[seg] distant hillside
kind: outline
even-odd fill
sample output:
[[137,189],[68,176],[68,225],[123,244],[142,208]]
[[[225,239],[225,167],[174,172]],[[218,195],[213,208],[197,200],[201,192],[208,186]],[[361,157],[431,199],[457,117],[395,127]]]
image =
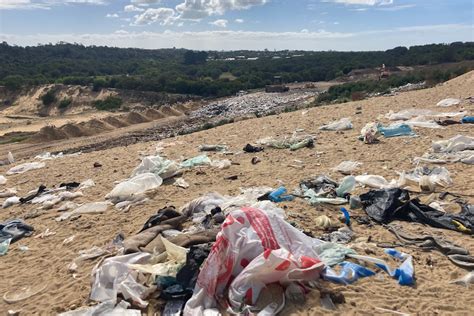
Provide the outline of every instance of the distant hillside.
[[272,82],[274,76],[281,76],[284,82],[320,81],[331,80],[339,76],[350,73],[354,70],[380,67],[383,63],[388,67],[425,65],[474,60],[474,42],[415,46],[409,48],[399,47],[385,51],[363,52],[303,52],[299,51],[259,52],[249,51],[227,52],[197,52],[181,49],[167,49],[153,50],[100,47],[63,43],[32,47],[11,46],[4,42],[0,46],[0,85],[4,85],[11,90],[19,89],[23,86],[56,83],[84,85],[92,85],[97,92],[104,87],[132,90],[164,92],[205,96],[226,96],[241,90],[260,88]]

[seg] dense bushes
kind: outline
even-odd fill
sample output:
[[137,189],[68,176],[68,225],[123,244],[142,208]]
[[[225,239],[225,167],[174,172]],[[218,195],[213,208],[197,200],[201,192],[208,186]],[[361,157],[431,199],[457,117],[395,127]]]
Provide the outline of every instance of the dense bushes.
[[123,102],[121,98],[113,96],[108,96],[106,99],[102,100],[98,100],[94,102],[94,106],[99,110],[104,110],[111,111],[116,110],[120,108]]
[[55,96],[56,91],[53,89],[51,89],[41,96],[41,98],[43,105],[48,106],[56,102],[57,101],[56,94]]

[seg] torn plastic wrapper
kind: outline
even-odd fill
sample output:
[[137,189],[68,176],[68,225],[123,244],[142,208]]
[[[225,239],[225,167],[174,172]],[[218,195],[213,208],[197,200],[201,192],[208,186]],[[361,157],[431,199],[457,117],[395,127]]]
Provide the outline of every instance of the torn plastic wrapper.
[[[193,296],[187,303],[184,312],[184,316],[202,314],[205,309],[217,306],[216,298],[222,296],[229,288],[229,301],[234,311],[244,308],[241,298],[246,298],[246,304],[252,304],[266,282],[274,282],[280,280],[283,286],[293,279],[316,280],[324,265],[318,258],[316,247],[322,243],[321,241],[308,237],[275,214],[267,214],[260,210],[251,208],[243,208],[231,212],[224,223],[210,254],[201,269]],[[235,280],[229,284],[230,279]],[[252,273],[258,271],[258,274]]]

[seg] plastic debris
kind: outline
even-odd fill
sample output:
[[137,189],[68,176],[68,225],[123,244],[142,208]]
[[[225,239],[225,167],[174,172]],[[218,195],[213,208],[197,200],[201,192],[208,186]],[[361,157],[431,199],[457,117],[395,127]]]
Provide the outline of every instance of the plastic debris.
[[186,160],[180,163],[180,167],[185,168],[192,168],[196,166],[205,165],[209,165],[212,163],[211,162],[210,158],[206,155],[201,155]]
[[186,189],[187,188],[190,186],[183,178],[179,178],[175,180],[174,185],[178,187]]
[[291,195],[285,195],[286,191],[287,192],[286,188],[282,186],[281,188],[280,186],[277,190],[273,191],[269,194],[269,198],[271,201],[276,203],[286,201],[291,201],[295,198]]
[[378,129],[381,134],[385,137],[387,138],[403,136],[414,136],[416,135],[411,128],[409,124],[410,123],[402,123],[404,124],[400,124],[392,125],[387,127],[379,126]]
[[13,188],[7,188],[3,190],[0,190],[0,198],[8,198],[16,195],[17,194],[17,190]]
[[461,285],[466,287],[470,287],[471,284],[474,284],[474,271],[468,272],[465,276],[461,278],[450,282],[450,283],[455,284]]
[[343,161],[337,166],[332,169],[335,171],[337,171],[345,175],[349,175],[361,165],[362,165],[362,163],[355,161]]
[[131,300],[140,307],[145,307],[149,304],[140,297],[146,292],[147,288],[136,281],[138,273],[128,267],[129,264],[136,264],[148,262],[151,257],[149,253],[134,253],[126,255],[118,256],[105,259],[100,267],[95,268],[92,274],[94,279],[90,296],[92,300],[100,302],[110,302],[115,304],[117,300],[117,295],[120,294],[127,300]]
[[343,118],[337,121],[334,121],[326,125],[321,126],[318,130],[333,131],[349,130],[353,128],[353,126],[350,118]]
[[47,165],[46,164],[42,162],[33,162],[29,163],[25,163],[14,167],[9,170],[6,174],[8,175],[17,174],[21,174],[26,172],[32,170],[43,168]]
[[461,102],[461,100],[453,98],[447,98],[442,100],[437,103],[437,106],[443,107],[447,107],[460,104]]
[[368,144],[372,144],[378,141],[378,137],[380,136],[379,125],[375,122],[370,122],[372,123],[368,123],[362,128],[361,133],[360,139],[364,141],[364,143]]
[[221,169],[227,169],[231,167],[232,163],[230,160],[226,159],[222,160],[213,160],[210,165],[213,167]]
[[165,180],[166,179],[173,177],[180,173],[179,166],[176,162],[162,158],[162,157],[158,155],[156,156],[149,156],[142,158],[140,165],[135,168],[132,173],[132,178],[142,174],[151,173],[156,175]]
[[3,202],[2,207],[3,208],[7,208],[11,206],[16,204],[20,204],[20,198],[16,196],[13,196],[8,198]]
[[6,184],[7,180],[4,176],[0,175],[0,185],[2,185]]
[[7,159],[9,163],[9,164],[13,164],[15,161],[15,160],[12,153],[10,152],[9,151],[7,155]]
[[200,145],[199,148],[200,151],[210,151],[221,152],[229,150],[227,149],[229,148],[225,145]]
[[3,297],[4,301],[8,303],[8,304],[12,304],[23,301],[42,292],[47,288],[47,284],[40,284],[42,285],[32,286],[26,286],[16,291],[10,291],[5,293]]
[[110,206],[111,204],[108,202],[94,202],[90,203],[84,204],[77,208],[72,211],[65,212],[58,217],[57,216],[56,221],[62,221],[67,219],[74,215],[81,214],[93,214],[102,213],[106,211]]
[[11,240],[11,238],[7,238],[9,239],[6,239],[1,242],[0,243],[0,256],[7,254]]
[[[311,280],[317,277],[323,268],[323,263],[318,259],[318,255],[312,246],[316,247],[322,242],[308,237],[277,216],[267,215],[260,210],[251,208],[244,208],[233,211],[228,215],[209,256],[201,269],[193,296],[187,303],[183,315],[201,315],[205,309],[216,307],[215,297],[220,297],[228,290],[230,308],[237,313],[245,309],[245,305],[254,306],[260,293],[266,284],[278,282],[285,288],[293,281]],[[234,280],[229,283],[230,278]]]
[[112,191],[106,195],[106,199],[110,200],[111,202],[115,204],[120,202],[133,200],[139,195],[144,193],[149,190],[155,189],[162,185],[163,179],[157,175],[153,173],[145,173],[139,174],[131,178],[116,185]]
[[392,180],[389,183],[384,177],[377,175],[361,175],[355,177],[355,181],[360,184],[374,188],[382,189],[399,187],[400,185],[400,181]]

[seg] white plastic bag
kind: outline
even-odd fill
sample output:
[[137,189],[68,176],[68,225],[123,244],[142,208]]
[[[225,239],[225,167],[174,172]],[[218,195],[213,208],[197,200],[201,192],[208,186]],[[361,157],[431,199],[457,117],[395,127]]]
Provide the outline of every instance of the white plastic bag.
[[10,197],[5,200],[2,205],[2,208],[7,208],[11,206],[16,204],[20,204],[20,198],[16,196],[12,196],[14,197]]
[[117,295],[121,294],[126,300],[130,299],[136,304],[141,307],[145,307],[149,304],[141,298],[147,288],[136,281],[137,273],[128,267],[129,264],[147,263],[151,256],[147,253],[139,252],[105,259],[103,263],[100,267],[94,269],[92,273],[94,277],[90,298],[95,301],[102,302],[111,302],[115,304],[117,300]]
[[432,148],[435,153],[449,153],[462,151],[469,150],[474,150],[474,137],[470,137],[461,135],[457,135],[448,140],[443,140],[432,143]]
[[[216,297],[222,297],[229,289],[229,301],[235,313],[239,313],[244,297],[248,298],[247,304],[254,304],[262,288],[268,283],[277,282],[284,286],[291,280],[311,281],[317,279],[325,265],[318,259],[317,247],[323,243],[319,240],[308,237],[275,214],[267,214],[260,210],[252,208],[244,208],[230,212],[224,223],[210,254],[201,269],[192,298],[187,303],[184,310],[184,316],[202,315],[204,310],[216,307]],[[231,278],[233,282],[229,285]]]
[[332,169],[335,171],[337,171],[345,175],[349,175],[362,164],[362,163],[355,161],[343,161],[337,166]]
[[44,168],[46,164],[42,162],[34,162],[30,163],[25,163],[14,167],[7,171],[7,175],[17,174],[21,174],[28,171],[37,169]]
[[142,173],[144,174],[139,174],[131,178],[116,185],[114,189],[110,193],[106,195],[106,199],[108,199],[115,204],[120,202],[129,200],[133,200],[135,196],[139,195],[149,190],[157,188],[162,185],[163,179],[155,174],[151,173]]
[[343,118],[338,121],[335,121],[330,123],[326,125],[321,126],[319,129],[320,130],[335,131],[348,130],[353,128],[353,126],[350,118]]
[[377,175],[361,175],[355,177],[356,182],[360,183],[360,184],[374,188],[381,189],[395,188],[400,186],[400,183],[395,180],[391,180],[389,183],[384,177]]
[[91,214],[102,213],[106,211],[111,204],[108,202],[92,202],[94,203],[90,203],[84,204],[77,208],[72,211],[66,212],[65,212],[59,216],[56,220],[56,221],[60,221],[65,220],[72,216],[72,215],[79,214]]
[[6,184],[7,180],[7,178],[3,177],[5,176],[0,175],[0,185],[2,185]]
[[176,162],[162,158],[161,156],[157,155],[158,156],[153,156],[143,157],[142,161],[138,167],[136,167],[132,173],[132,178],[140,174],[148,173],[152,173],[159,176],[163,179],[167,179],[172,177],[176,175],[180,172],[178,164]]

